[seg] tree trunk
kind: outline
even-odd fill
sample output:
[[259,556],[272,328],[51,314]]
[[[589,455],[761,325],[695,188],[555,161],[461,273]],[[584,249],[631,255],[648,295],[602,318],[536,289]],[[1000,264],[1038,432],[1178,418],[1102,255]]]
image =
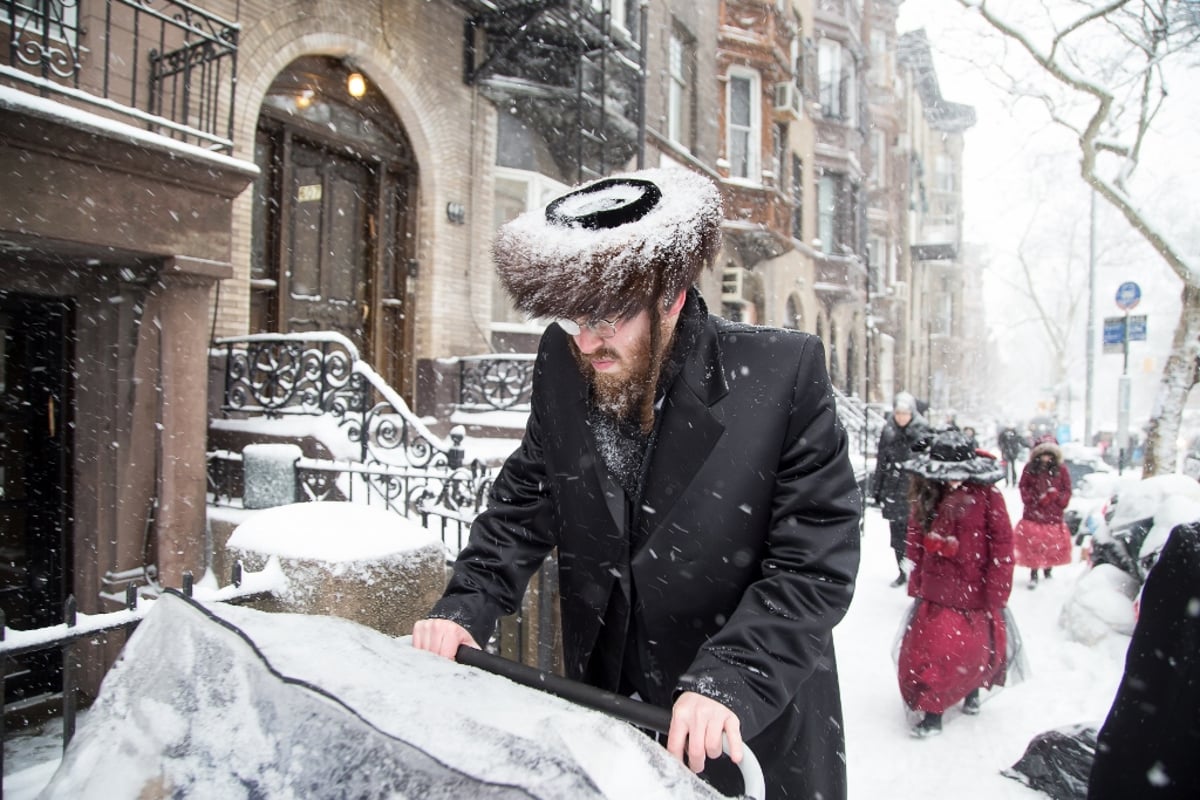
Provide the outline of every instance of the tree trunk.
[[1158,392],[1148,426],[1143,476],[1148,476],[1175,472],[1177,464],[1177,446],[1183,411],[1190,391],[1197,381],[1197,371],[1200,355],[1200,286],[1185,284],[1182,294],[1182,306],[1170,355],[1164,368]]

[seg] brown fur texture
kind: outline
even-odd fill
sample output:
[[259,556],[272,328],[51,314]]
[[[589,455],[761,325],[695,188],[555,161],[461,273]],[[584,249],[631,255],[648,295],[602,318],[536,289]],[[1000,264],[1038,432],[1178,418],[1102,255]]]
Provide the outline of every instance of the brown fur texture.
[[719,188],[709,179],[692,171],[654,169],[630,173],[626,176],[655,182],[663,194],[657,206],[640,219],[613,228],[596,230],[553,224],[546,220],[544,208],[527,212],[502,226],[492,247],[500,280],[519,310],[534,318],[615,319],[627,317],[691,286],[715,257],[720,247],[723,210]]

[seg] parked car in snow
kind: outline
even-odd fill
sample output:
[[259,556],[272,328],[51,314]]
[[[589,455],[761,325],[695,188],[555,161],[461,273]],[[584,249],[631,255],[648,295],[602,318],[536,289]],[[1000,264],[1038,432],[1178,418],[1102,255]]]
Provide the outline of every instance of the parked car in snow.
[[1184,475],[1168,474],[1117,484],[1092,532],[1089,554],[1090,568],[1077,582],[1062,609],[1060,624],[1076,640],[1091,645],[1112,631],[1131,635],[1136,619],[1136,602],[1140,589],[1172,529],[1182,523],[1200,520],[1200,483]]
[[1195,480],[1200,480],[1200,436],[1195,436],[1190,441],[1183,455],[1182,468],[1183,474]]
[[1072,497],[1064,513],[1064,521],[1078,545],[1082,544],[1084,537],[1093,533],[1098,520],[1108,500],[1114,492],[1119,478],[1117,471],[1105,462],[1097,448],[1068,443],[1062,446],[1064,461],[1070,475],[1072,487]]

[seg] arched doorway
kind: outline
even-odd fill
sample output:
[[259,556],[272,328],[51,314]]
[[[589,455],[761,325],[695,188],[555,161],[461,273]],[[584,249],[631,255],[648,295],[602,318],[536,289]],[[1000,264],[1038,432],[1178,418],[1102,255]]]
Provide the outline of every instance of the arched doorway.
[[297,332],[331,329],[346,336],[404,398],[412,402],[415,374],[412,344],[415,282],[416,161],[406,133],[386,99],[365,75],[341,59],[308,55],[291,63],[273,82],[261,107],[256,134],[255,160],[262,172],[255,185],[252,237],[251,332]]

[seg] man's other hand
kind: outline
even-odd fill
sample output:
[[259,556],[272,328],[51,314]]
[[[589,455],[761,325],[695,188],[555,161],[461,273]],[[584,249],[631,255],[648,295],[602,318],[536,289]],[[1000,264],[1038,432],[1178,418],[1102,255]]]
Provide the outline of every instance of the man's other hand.
[[706,757],[714,759],[722,754],[722,733],[728,737],[730,759],[736,764],[742,760],[743,745],[740,733],[740,723],[736,715],[726,706],[714,700],[693,692],[684,692],[677,699],[673,708],[667,743],[668,751],[695,772],[699,773],[704,769]]
[[459,646],[464,644],[477,649],[481,649],[469,632],[459,624],[445,619],[423,619],[415,624],[412,635],[414,647],[432,652],[436,654],[454,660]]

